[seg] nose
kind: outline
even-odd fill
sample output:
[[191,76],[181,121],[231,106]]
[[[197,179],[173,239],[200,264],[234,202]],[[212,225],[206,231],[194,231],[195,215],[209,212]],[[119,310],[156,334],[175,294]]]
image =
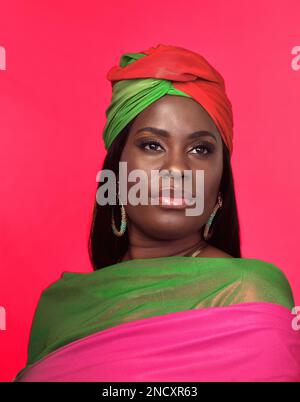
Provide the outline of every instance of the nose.
[[159,173],[160,177],[165,177],[171,175],[174,177],[177,177],[183,179],[185,175],[185,170],[189,170],[190,168],[183,154],[181,153],[177,153],[176,155],[173,151],[173,154],[166,158],[160,168]]
[[172,146],[168,148],[170,149],[164,154],[162,159],[160,160],[160,164],[156,167],[160,184],[159,187],[162,188],[168,187],[181,189],[188,186],[190,188],[193,181],[192,173],[188,156],[183,149],[182,145],[179,141]]
[[165,167],[161,169],[160,168],[159,175],[161,177],[174,176],[183,178],[184,177],[184,173],[183,169],[179,169],[176,167],[171,167],[165,168]]
[[184,158],[178,158],[177,160],[167,161],[162,165],[160,170],[159,171],[159,176],[163,179],[167,179],[167,177],[170,181],[169,182],[171,186],[175,186],[175,183],[179,184],[186,181],[190,181],[191,177],[185,171],[190,169],[189,167],[184,160]]

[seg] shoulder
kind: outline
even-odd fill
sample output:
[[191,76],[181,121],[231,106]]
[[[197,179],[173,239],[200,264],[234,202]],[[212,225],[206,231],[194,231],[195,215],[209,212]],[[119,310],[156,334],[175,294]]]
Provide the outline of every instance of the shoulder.
[[283,305],[290,309],[294,307],[294,298],[290,284],[284,272],[274,264],[262,260],[250,258],[241,258],[242,265],[243,283],[243,289],[244,297],[249,301],[267,301]]
[[284,272],[276,265],[259,259],[251,258],[236,258],[225,252],[219,249],[209,245],[203,252],[199,254],[199,258],[220,258],[222,262],[223,269],[227,269],[228,275],[230,271],[234,277],[240,277],[240,287],[236,299],[239,302],[269,302],[279,304],[292,310],[295,304],[292,290],[289,282]]
[[254,281],[259,278],[262,278],[267,281],[272,281],[278,284],[282,284],[290,286],[286,276],[283,270],[281,270],[278,266],[274,264],[260,259],[250,258],[240,258],[240,259],[243,265],[243,270],[246,277],[248,281],[252,280]]
[[52,343],[60,331],[61,325],[62,323],[67,322],[68,318],[65,313],[66,312],[71,315],[74,302],[81,291],[80,287],[76,287],[74,283],[68,280],[69,276],[68,273],[62,273],[60,278],[48,285],[41,293],[36,306],[32,322],[28,347],[28,354],[27,365],[31,364],[40,358],[46,353],[48,345]]

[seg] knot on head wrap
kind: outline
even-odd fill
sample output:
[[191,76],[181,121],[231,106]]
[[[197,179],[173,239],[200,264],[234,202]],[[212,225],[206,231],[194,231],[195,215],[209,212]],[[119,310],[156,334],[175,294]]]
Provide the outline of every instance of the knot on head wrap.
[[127,53],[122,55],[118,66],[111,67],[106,78],[112,82],[112,101],[106,111],[107,121],[103,133],[104,147],[108,149],[116,137],[129,122],[148,106],[166,94],[191,97],[204,108],[213,120],[231,156],[232,152],[233,126],[232,105],[226,94],[224,80],[222,76],[200,55],[184,48],[161,44],[138,53]]

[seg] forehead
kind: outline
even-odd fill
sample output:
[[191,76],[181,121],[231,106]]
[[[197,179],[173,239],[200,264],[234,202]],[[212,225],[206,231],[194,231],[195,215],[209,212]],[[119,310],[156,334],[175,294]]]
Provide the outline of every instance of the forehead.
[[165,95],[144,109],[136,118],[131,129],[134,130],[146,125],[159,125],[159,128],[168,130],[169,131],[183,130],[188,132],[203,129],[210,130],[217,134],[218,134],[218,130],[213,120],[204,108],[197,102],[194,99],[176,95]]

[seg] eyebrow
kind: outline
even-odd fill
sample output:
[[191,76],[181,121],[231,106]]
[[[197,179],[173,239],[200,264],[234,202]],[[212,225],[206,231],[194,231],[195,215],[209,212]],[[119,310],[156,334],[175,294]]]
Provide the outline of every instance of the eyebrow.
[[[153,127],[143,127],[145,128],[141,128],[136,131],[136,134],[143,131],[147,131],[158,135],[163,137],[168,138],[170,137],[170,133],[167,131],[166,130]],[[193,132],[188,135],[188,139],[192,139],[205,136],[209,136],[211,137],[217,142],[216,136],[211,132],[209,131],[203,130],[199,130],[194,132]]]

